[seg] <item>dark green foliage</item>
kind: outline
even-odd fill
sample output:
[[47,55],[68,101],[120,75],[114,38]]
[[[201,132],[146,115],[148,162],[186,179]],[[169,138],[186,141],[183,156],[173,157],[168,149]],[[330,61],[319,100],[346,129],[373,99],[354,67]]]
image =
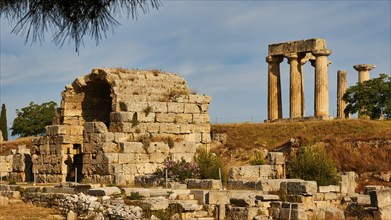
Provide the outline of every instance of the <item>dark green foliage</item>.
[[42,0],[31,0],[27,1],[21,0],[0,0],[0,15],[4,15],[11,22],[15,22],[16,26],[11,31],[16,34],[25,35],[26,41],[39,42],[43,41],[45,32],[49,30],[53,33],[53,40],[56,45],[62,46],[68,40],[75,42],[76,51],[78,51],[79,46],[83,44],[83,37],[86,35],[95,40],[97,44],[102,37],[106,37],[106,32],[111,31],[120,24],[113,16],[124,14],[131,15],[134,20],[137,17],[139,8],[144,13],[149,12],[149,4],[154,9],[158,9],[161,5],[159,0],[90,0],[64,1]]
[[358,112],[362,115],[366,115],[373,119],[379,119],[382,115],[386,118],[391,118],[391,77],[384,74],[380,74],[380,76],[356,85],[349,87],[343,97],[343,100],[348,103],[348,104],[344,110],[345,114],[353,114]]
[[316,181],[318,185],[322,186],[329,185],[333,185],[337,184],[339,179],[338,174],[335,163],[330,156],[326,153],[325,149],[320,147],[314,146],[306,146],[308,147],[303,147],[297,155],[292,157],[288,165],[288,170],[290,178],[295,178],[313,181]]
[[213,153],[205,149],[201,149],[197,154],[195,160],[198,164],[200,168],[201,172],[201,178],[204,179],[219,179],[219,168],[221,171],[221,175],[224,182],[226,178],[223,164],[219,157],[218,157]]
[[21,109],[21,110],[17,109],[16,112],[17,116],[14,120],[13,124],[11,128],[12,132],[12,135],[19,135],[23,137],[39,135],[43,135],[45,131],[45,127],[52,124],[52,121],[55,116],[56,103],[52,101],[49,102],[43,103],[40,105],[33,103],[35,102],[30,102],[29,106]]
[[8,141],[8,130],[7,123],[6,108],[5,104],[2,104],[1,112],[0,117],[0,130],[1,130],[4,141]]

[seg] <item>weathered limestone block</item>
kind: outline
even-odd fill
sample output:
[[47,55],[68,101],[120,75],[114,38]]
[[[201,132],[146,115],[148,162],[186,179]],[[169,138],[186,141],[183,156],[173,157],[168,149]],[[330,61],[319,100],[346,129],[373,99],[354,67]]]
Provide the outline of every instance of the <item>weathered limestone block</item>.
[[279,217],[278,219],[283,220],[289,220],[287,219],[294,220],[304,220],[308,219],[306,213],[305,214],[305,209],[302,204],[296,203],[284,203],[283,202],[282,207],[280,210]]
[[186,180],[187,184],[187,188],[190,189],[221,189],[221,184],[220,180],[208,179],[188,179]]
[[4,175],[4,173],[7,173],[12,171],[13,167],[13,155],[9,155],[7,156],[0,156],[0,172],[5,172],[3,173],[1,174]]
[[391,207],[391,189],[382,189],[380,190],[376,190],[369,192],[370,197],[372,206],[383,208],[389,206]]
[[170,152],[170,148],[169,145],[163,142],[151,142],[148,147],[147,150],[148,153],[160,153],[165,154]]
[[160,133],[173,134],[179,134],[180,132],[180,125],[173,123],[162,123],[160,126]]
[[288,179],[282,182],[281,183],[281,189],[289,195],[315,195],[317,192],[317,183],[314,181],[308,181],[293,179]]
[[131,153],[142,154],[146,153],[146,151],[142,143],[140,142],[124,142],[120,143],[120,148],[122,153]]
[[190,124],[179,124],[179,134],[191,134],[193,131],[194,126]]
[[260,165],[256,166],[248,166],[234,167],[230,169],[230,179],[247,180],[253,180],[270,179],[274,177],[275,175],[273,167],[270,165]]
[[352,196],[352,200],[355,202],[356,202],[361,205],[366,206],[370,206],[371,204],[371,199],[369,195],[358,195],[353,197]]
[[328,207],[318,208],[314,208],[313,214],[314,218],[319,219],[328,219],[343,220],[345,219],[343,211],[335,207],[329,206]]
[[181,114],[176,114],[176,116],[175,121],[180,124],[189,124],[193,122],[193,114],[189,114],[179,113]]
[[211,190],[206,196],[206,198],[207,204],[211,204],[215,205],[220,204],[229,204],[230,202],[230,197],[228,191],[222,190],[217,191],[213,190]]
[[153,110],[153,112],[158,113],[167,113],[168,111],[167,103],[165,102],[149,102],[149,104]]
[[84,131],[88,133],[104,133],[108,132],[106,125],[102,122],[86,122],[84,126]]
[[355,189],[357,185],[356,181],[357,175],[353,172],[345,172],[341,177],[342,179],[340,185],[341,183],[341,193],[344,194],[353,194],[355,193]]
[[321,186],[317,187],[319,188],[318,192],[321,193],[336,192],[340,192],[341,190],[340,191],[340,186],[338,185],[330,185],[326,186]]
[[190,94],[189,97],[189,103],[204,104],[209,104],[211,101],[211,97],[209,96],[203,95],[199,95],[195,94],[197,95]]
[[168,111],[168,112],[177,113],[183,113],[184,111],[185,106],[184,103],[176,103],[172,102],[174,103],[167,103]]
[[153,112],[146,114],[148,113],[143,112],[139,112],[141,113],[138,113],[138,121],[144,123],[152,123],[156,121],[155,118],[156,120],[156,113],[151,113]]
[[185,103],[184,113],[199,114],[201,112],[200,107],[196,104],[191,104]]
[[139,163],[144,163],[149,161],[149,159],[148,154],[142,154],[124,153],[120,153],[118,154],[119,160],[118,158],[118,163],[134,163],[132,164]]
[[108,196],[116,194],[121,194],[121,190],[117,187],[103,187],[101,188],[93,188],[89,190],[88,191],[88,195],[95,196]]
[[193,123],[196,124],[208,124],[210,123],[210,119],[208,114],[193,114]]
[[151,198],[147,198],[143,200],[142,199],[141,206],[142,208],[148,210],[162,210],[167,209],[169,204],[168,199],[167,199],[164,197],[149,197]]
[[69,126],[65,125],[52,125],[50,126],[46,126],[45,129],[45,134],[51,136],[59,135],[63,135],[67,134],[67,127]]
[[170,150],[169,148],[170,153],[195,153],[198,147],[198,145],[193,142],[188,142],[182,141],[180,142],[175,142],[173,147]]
[[179,161],[179,160],[183,159],[188,162],[190,162],[194,160],[194,153],[171,153],[171,158],[175,161]]
[[175,121],[175,117],[176,117],[175,113],[156,113],[156,122],[161,123],[174,123]]

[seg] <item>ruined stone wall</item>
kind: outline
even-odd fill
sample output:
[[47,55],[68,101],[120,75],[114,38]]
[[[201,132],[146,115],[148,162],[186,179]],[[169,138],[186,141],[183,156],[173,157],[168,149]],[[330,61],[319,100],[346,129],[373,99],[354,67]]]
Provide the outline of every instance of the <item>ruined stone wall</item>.
[[132,182],[135,175],[150,174],[163,165],[163,161],[168,157],[178,160],[182,158],[188,161],[192,160],[197,148],[204,146],[208,147],[210,143],[210,130],[209,117],[207,113],[211,97],[203,95],[192,94],[184,79],[177,75],[156,71],[147,71],[116,69],[94,69],[90,74],[77,78],[71,85],[67,85],[65,90],[62,94],[62,100],[59,112],[59,125],[48,126],[44,137],[37,139],[34,143],[34,172],[38,172],[39,181],[50,182],[70,180],[76,175],[94,182],[116,182],[127,183]]

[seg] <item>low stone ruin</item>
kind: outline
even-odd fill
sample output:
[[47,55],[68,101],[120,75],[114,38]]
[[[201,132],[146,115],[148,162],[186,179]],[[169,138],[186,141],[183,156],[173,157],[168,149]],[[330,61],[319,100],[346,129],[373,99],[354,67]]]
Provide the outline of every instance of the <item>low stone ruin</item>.
[[158,71],[149,71],[114,69],[93,69],[90,74],[77,78],[71,85],[67,85],[62,94],[61,106],[58,111],[57,124],[46,127],[46,136],[41,137],[34,140],[32,154],[33,170],[36,182],[51,182],[78,181],[84,179],[90,182],[125,184],[132,184],[135,176],[153,173],[157,168],[162,167],[165,159],[169,157],[175,160],[183,158],[188,161],[192,161],[197,148],[210,146],[210,128],[208,112],[208,106],[211,100],[209,96],[193,94],[183,78],[175,74],[171,74]]
[[10,154],[6,156],[0,156],[0,180],[12,180],[18,182],[26,182],[33,181],[32,168],[32,161],[31,159],[30,150],[24,146],[19,146],[15,149],[11,150]]

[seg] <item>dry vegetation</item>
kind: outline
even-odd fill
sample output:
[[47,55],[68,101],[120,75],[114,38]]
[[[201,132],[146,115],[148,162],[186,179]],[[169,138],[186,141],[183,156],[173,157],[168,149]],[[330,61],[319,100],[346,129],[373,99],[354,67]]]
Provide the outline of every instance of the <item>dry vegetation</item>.
[[16,146],[26,145],[27,148],[31,149],[32,145],[32,141],[33,137],[23,137],[15,140],[0,142],[0,155],[8,155],[11,149],[15,149],[18,147]]
[[47,208],[39,207],[21,202],[18,203],[15,203],[7,205],[0,205],[0,220],[7,220],[11,219],[16,220],[39,220],[43,219],[52,220],[67,219],[61,215],[59,210]]
[[289,145],[291,139],[300,140],[301,144],[321,142],[325,142],[327,152],[332,156],[336,163],[337,167],[340,171],[354,171],[360,174],[367,172],[390,172],[391,168],[391,121],[353,120],[334,120],[330,121],[316,121],[284,123],[276,123],[254,124],[247,123],[241,124],[228,124],[212,125],[212,134],[226,133],[227,137],[226,143],[223,145],[214,144],[211,149],[222,156],[225,163],[231,166],[248,165],[251,158],[257,152],[262,151],[262,149],[272,150],[285,145]]

